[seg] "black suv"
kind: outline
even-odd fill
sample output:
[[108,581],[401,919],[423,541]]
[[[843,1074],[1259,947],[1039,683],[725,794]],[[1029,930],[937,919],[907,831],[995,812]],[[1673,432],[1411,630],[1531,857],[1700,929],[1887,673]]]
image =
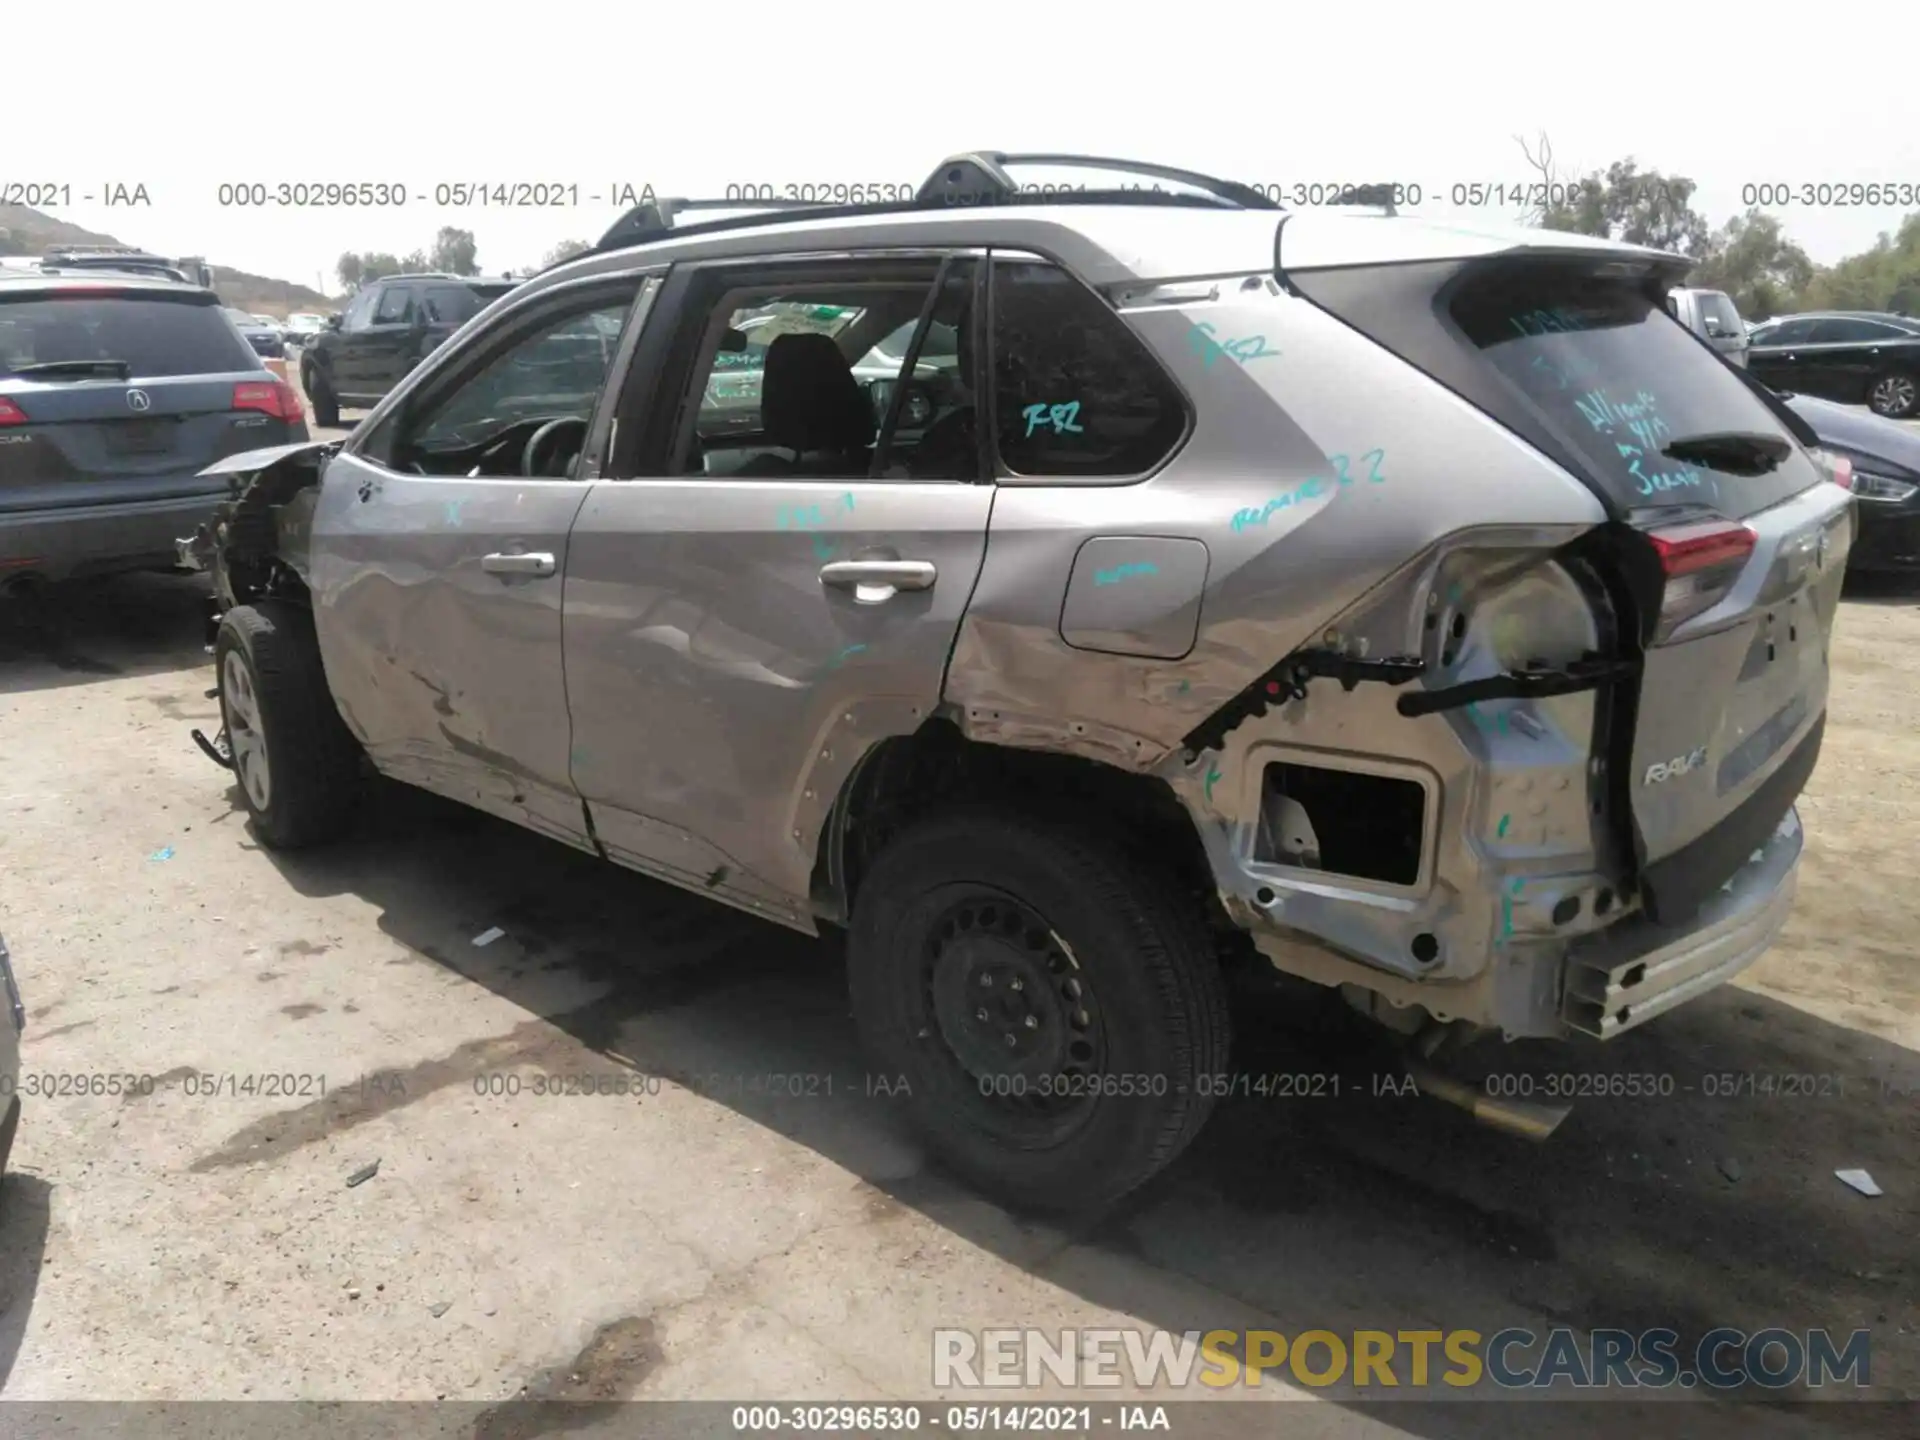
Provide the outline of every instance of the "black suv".
[[338,427],[340,408],[373,406],[424,358],[490,302],[514,289],[521,282],[511,278],[462,277],[449,274],[414,274],[384,277],[363,286],[302,353],[299,374],[317,426]]
[[123,267],[49,259],[0,264],[0,586],[87,576],[118,570],[173,567],[177,537],[191,533],[226,495],[225,477],[202,478],[206,466],[236,453],[308,439],[304,414],[293,388],[270,373],[224,314],[215,293],[184,278],[178,269],[128,258]]

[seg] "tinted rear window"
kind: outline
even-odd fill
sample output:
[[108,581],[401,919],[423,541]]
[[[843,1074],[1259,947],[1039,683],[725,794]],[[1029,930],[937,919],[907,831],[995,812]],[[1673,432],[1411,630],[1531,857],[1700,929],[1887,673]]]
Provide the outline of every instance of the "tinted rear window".
[[1667,458],[1660,452],[1677,439],[1728,431],[1786,435],[1786,429],[1730,368],[1673,321],[1661,305],[1628,284],[1544,269],[1533,271],[1506,270],[1467,280],[1450,303],[1452,318],[1504,381],[1562,443],[1585,461],[1589,475],[1625,508],[1691,503],[1707,505],[1736,518],[1770,507],[1818,480],[1816,473],[1797,453],[1768,475],[1736,476]]
[[52,361],[121,360],[128,364],[133,379],[259,370],[258,358],[217,306],[172,299],[127,295],[43,296],[0,301],[0,379],[10,376],[21,366]]

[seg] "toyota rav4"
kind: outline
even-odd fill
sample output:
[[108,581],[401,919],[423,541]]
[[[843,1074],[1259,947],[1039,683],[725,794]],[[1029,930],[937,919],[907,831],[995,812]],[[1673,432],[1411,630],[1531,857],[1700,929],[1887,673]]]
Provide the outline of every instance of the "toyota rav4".
[[[1730,978],[1766,950],[1787,918],[1803,849],[1794,805],[1820,750],[1837,595],[1852,534],[1851,498],[1809,451],[1806,427],[1668,314],[1684,258],[1575,235],[1433,226],[1389,213],[1286,213],[1245,185],[1127,161],[976,154],[944,162],[914,201],[677,224],[674,201],[634,211],[594,249],[494,302],[397,386],[348,440],[225,460],[234,499],[182,552],[217,575],[220,759],[267,844],[303,846],[341,835],[367,770],[439,793],[802,932],[844,926],[855,1018],[878,1068],[909,1078],[912,1110],[945,1161],[986,1191],[1041,1208],[1098,1205],[1145,1181],[1197,1133],[1230,1062],[1224,961],[1237,953],[1330,988],[1406,1039],[1411,1068],[1465,1037],[1613,1037]],[[772,338],[749,394],[713,400],[758,316],[833,307],[834,325]],[[1021,195],[1009,171],[1040,161],[1149,175],[1169,188]],[[855,367],[906,326],[897,376],[860,383]],[[1481,1101],[1480,1114],[1540,1134],[1554,1119]],[[951,364],[919,363],[931,335],[955,337]]]

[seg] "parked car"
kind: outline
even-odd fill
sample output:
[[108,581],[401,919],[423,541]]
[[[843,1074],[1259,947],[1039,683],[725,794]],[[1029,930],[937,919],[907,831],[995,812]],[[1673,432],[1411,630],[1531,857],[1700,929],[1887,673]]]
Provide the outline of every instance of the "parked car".
[[0,1018],[0,1179],[4,1176],[21,1117],[20,1080],[20,1044],[24,1029],[25,1012],[4,937],[0,935],[0,1002],[4,1003],[7,1014]]
[[1749,332],[1731,298],[1721,291],[1680,286],[1667,292],[1668,311],[1685,326],[1706,340],[1732,363],[1744,367],[1748,362]]
[[327,316],[312,312],[295,312],[288,316],[283,332],[283,340],[290,345],[309,345],[326,327]]
[[1749,365],[1757,377],[1773,388],[1848,404],[1867,404],[1877,415],[1900,420],[1920,412],[1920,322],[1876,313],[1816,312],[1774,318],[1750,335]]
[[94,268],[78,275],[23,269],[0,271],[0,581],[55,580],[125,569],[173,566],[176,538],[191,532],[223,496],[224,485],[199,474],[209,463],[242,451],[308,438],[303,411],[293,389],[263,371],[258,354],[240,338],[209,290],[156,275]]
[[1911,427],[1835,403],[1801,395],[1787,395],[1784,401],[1812,427],[1825,454],[1845,461],[1844,481],[1858,502],[1858,535],[1848,563],[1853,572],[1920,572],[1920,435]]
[[270,320],[230,307],[224,307],[224,312],[233,323],[236,329],[257,355],[263,358],[285,358],[285,348],[278,327]]
[[374,406],[422,360],[490,302],[514,289],[520,282],[506,277],[494,279],[437,274],[387,276],[362,287],[338,316],[329,316],[324,329],[303,349],[300,361],[301,382],[319,426],[338,427],[340,406]]
[[[533,278],[407,375],[344,441],[227,459],[237,496],[181,553],[211,570],[223,610],[213,645],[225,749],[254,831],[274,848],[319,844],[346,832],[364,765],[803,932],[845,926],[853,1012],[872,1060],[949,1165],[1003,1200],[1052,1209],[1101,1206],[1169,1163],[1232,1084],[1226,965],[1253,960],[1328,987],[1399,1037],[1422,1092],[1537,1137],[1565,1113],[1495,1098],[1445,1072],[1447,1046],[1479,1036],[1612,1038],[1727,980],[1763,954],[1788,917],[1804,842],[1794,803],[1821,750],[1832,629],[1854,508],[1803,448],[1803,421],[1660,314],[1685,258],[1584,236],[1281,209],[1244,185],[1160,169],[1198,193],[1087,190],[1025,203],[1009,175],[1034,159],[980,154],[945,161],[912,202],[671,225],[672,202],[631,211],[591,252]],[[832,333],[783,333],[767,344],[752,423],[718,425],[700,399],[767,300],[860,311]],[[932,325],[956,336],[952,376],[927,424],[863,392],[855,365],[913,325],[893,383],[911,386]],[[620,327],[593,387],[555,384],[541,358],[552,338]]]

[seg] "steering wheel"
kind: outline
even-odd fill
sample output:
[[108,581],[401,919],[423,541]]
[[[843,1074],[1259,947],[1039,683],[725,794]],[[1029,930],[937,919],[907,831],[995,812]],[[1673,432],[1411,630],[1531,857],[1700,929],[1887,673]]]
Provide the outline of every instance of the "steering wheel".
[[[564,417],[543,423],[529,438],[522,452],[520,473],[529,478],[547,476],[563,479],[566,472],[564,466],[558,473],[548,470],[548,466],[564,457],[569,461],[577,457],[586,437],[589,421],[578,417]],[[567,437],[569,431],[577,431],[571,437],[570,451],[562,437]]]

